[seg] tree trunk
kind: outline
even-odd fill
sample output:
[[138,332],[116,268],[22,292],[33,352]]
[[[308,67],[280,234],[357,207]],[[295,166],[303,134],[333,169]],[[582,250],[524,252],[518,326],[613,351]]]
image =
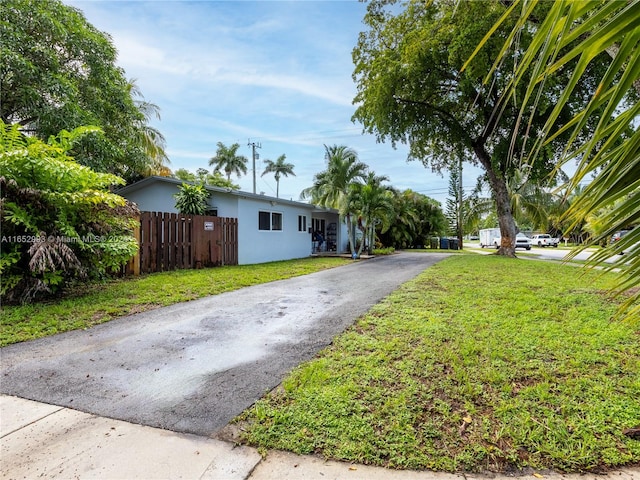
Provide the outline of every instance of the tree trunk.
[[371,226],[370,227],[370,237],[368,245],[369,251],[368,250],[369,255],[373,254],[375,239],[375,221],[373,221]]
[[506,185],[503,179],[496,177],[496,184],[493,188],[497,211],[499,225],[501,233],[501,243],[499,248],[497,254],[511,257],[515,257],[516,227],[511,208],[511,204]]
[[496,254],[515,258],[516,225],[511,207],[511,203],[505,179],[497,175],[493,168],[490,156],[479,142],[474,142],[473,147],[475,154],[486,171],[496,206],[499,226],[501,233],[501,243]]
[[351,255],[353,256],[356,252],[355,251],[355,230],[351,220],[351,214],[346,214],[345,217],[345,222],[347,226],[348,243]]
[[357,256],[355,256],[359,259],[362,253],[366,238],[366,234],[363,234],[361,240],[360,246],[358,247]]

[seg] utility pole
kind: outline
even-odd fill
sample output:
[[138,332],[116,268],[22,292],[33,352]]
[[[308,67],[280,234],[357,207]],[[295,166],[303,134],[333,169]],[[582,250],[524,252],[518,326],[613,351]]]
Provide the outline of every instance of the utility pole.
[[248,141],[248,146],[252,146],[252,151],[253,173],[253,193],[256,194],[256,159],[259,159],[259,154],[256,153],[256,148],[261,148],[261,143],[251,142],[250,138]]

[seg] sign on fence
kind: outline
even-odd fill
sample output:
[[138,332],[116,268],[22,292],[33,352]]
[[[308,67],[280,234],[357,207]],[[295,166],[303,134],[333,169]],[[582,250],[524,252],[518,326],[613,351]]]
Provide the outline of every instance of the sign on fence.
[[139,263],[139,272],[144,273],[182,269],[210,267],[224,265],[236,265],[238,261],[237,219],[233,218],[177,214],[164,212],[141,212],[138,242],[140,246]]

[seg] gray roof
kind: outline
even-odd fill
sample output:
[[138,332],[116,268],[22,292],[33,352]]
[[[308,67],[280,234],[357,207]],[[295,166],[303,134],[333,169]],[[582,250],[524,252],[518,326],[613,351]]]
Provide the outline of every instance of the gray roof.
[[[245,198],[253,199],[270,202],[275,202],[311,209],[317,212],[327,211],[326,212],[338,213],[337,210],[302,202],[273,197],[261,194],[256,194],[233,189],[208,185],[203,186],[209,191],[213,193],[220,193]],[[185,183],[194,185],[199,183],[185,181],[171,177],[151,176],[126,186],[115,191],[115,193],[124,196],[129,193],[145,188],[152,184],[157,182],[173,184],[179,186]]]

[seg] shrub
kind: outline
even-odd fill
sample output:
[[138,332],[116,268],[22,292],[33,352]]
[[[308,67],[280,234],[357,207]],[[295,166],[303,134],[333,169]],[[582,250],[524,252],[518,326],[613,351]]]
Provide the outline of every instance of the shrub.
[[138,249],[137,243],[132,234],[139,212],[137,207],[109,190],[114,185],[123,184],[124,180],[114,175],[96,172],[75,162],[67,153],[77,139],[100,131],[92,127],[81,127],[70,132],[64,131],[46,143],[36,138],[22,135],[17,125],[8,126],[0,121],[0,187],[1,191],[0,210],[2,221],[0,264],[2,279],[0,293],[4,302],[27,302],[58,291],[75,279],[102,276],[118,270]]
[[375,248],[372,253],[375,255],[389,255],[394,253],[396,248],[392,247],[387,247],[385,248]]
[[173,198],[176,198],[176,208],[181,214],[190,215],[204,215],[208,209],[208,201],[210,194],[203,185],[192,185],[184,182],[179,188],[179,193],[175,194]]

